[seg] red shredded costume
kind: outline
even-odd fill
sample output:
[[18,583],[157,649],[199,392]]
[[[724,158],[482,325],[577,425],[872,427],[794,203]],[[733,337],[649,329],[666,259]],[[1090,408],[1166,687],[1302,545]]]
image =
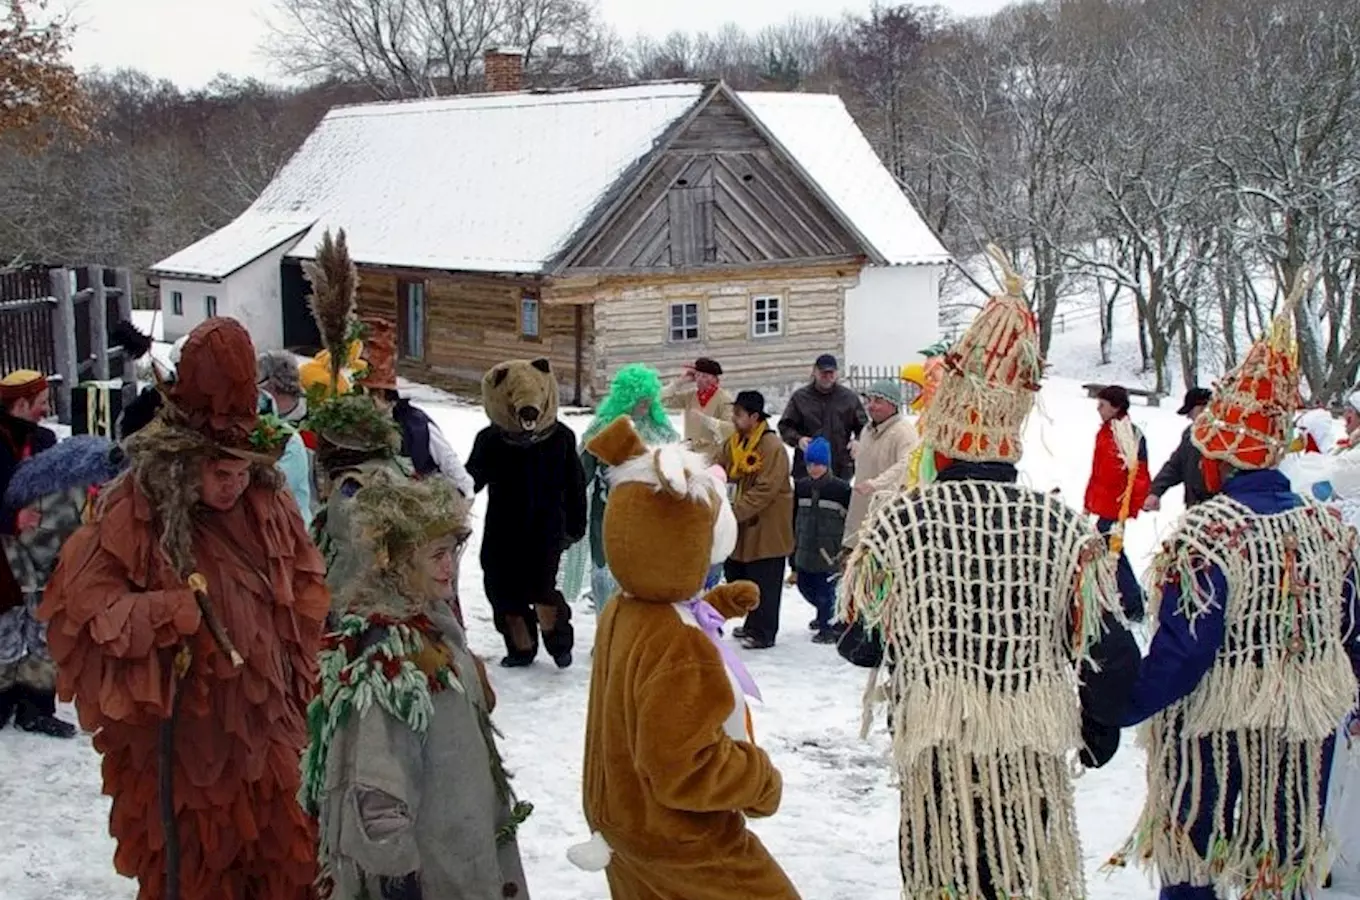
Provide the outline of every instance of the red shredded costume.
[[[236,669],[211,637],[194,595],[162,549],[152,505],[136,477],[126,477],[107,488],[97,517],[68,541],[39,613],[49,624],[50,651],[59,668],[58,693],[76,703],[82,728],[95,733],[94,746],[103,756],[103,792],[112,798],[110,832],[117,842],[116,871],[139,880],[141,900],[157,900],[166,894],[167,851],[160,804],[161,725],[171,716],[174,691],[180,692],[174,727],[173,797],[181,863],[181,900],[301,900],[315,896],[315,828],[298,804],[300,756],[306,743],[305,708],[313,693],[322,626],[329,604],[322,561],[288,495],[254,483],[229,512],[196,510],[191,525],[194,570],[206,577],[212,609],[245,662]],[[186,643],[191,653],[188,670],[176,683],[173,666],[178,648]]]

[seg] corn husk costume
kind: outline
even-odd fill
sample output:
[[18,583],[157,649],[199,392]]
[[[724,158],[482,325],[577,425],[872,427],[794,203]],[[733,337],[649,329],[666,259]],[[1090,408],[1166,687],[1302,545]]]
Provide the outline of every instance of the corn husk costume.
[[318,819],[321,895],[347,900],[395,896],[435,898],[528,897],[515,831],[533,808],[515,798],[498,749],[490,716],[494,700],[482,663],[469,651],[464,631],[448,605],[413,595],[410,576],[414,556],[432,541],[453,537],[461,551],[470,504],[442,479],[418,481],[379,471],[353,496],[350,547],[362,560],[362,574],[342,590],[338,627],[325,638],[320,656],[320,694],[308,708],[309,744],[303,758],[300,803]]
[[[304,262],[304,273],[312,285],[311,310],[326,349],[312,361],[325,363],[325,381],[316,384],[317,366],[312,366],[308,391],[309,415],[305,426],[317,436],[319,495],[325,503],[313,520],[312,534],[327,564],[327,582],[335,598],[360,572],[358,557],[350,548],[349,500],[375,472],[386,471],[410,478],[414,471],[398,457],[401,436],[391,416],[376,406],[369,394],[352,389],[347,372],[362,386],[395,386],[395,358],[390,323],[380,320],[359,320],[354,312],[358,280],[357,269],[348,251],[344,229],[333,238],[328,230],[317,248],[314,261]],[[359,352],[367,352],[368,359],[359,359]]]
[[[900,856],[905,898],[1039,897],[1068,900],[1085,896],[1068,755],[1083,744],[1074,661],[1084,663],[1117,594],[1102,540],[1080,517],[1049,495],[985,477],[946,478],[888,498],[867,520],[848,565],[839,618],[881,635],[887,676],[866,692],[865,727],[875,693],[888,700],[893,759],[902,796]],[[1006,291],[992,299],[945,357],[942,381],[924,417],[924,443],[953,469],[980,472],[1021,458],[1021,432],[1042,376],[1036,323],[1022,296],[1020,279],[1007,267]]]
[[[1148,754],[1148,798],[1136,831],[1114,863],[1129,859],[1159,871],[1164,883],[1212,886],[1222,894],[1241,892],[1243,896],[1296,896],[1316,888],[1325,865],[1327,844],[1321,822],[1321,771],[1326,743],[1356,701],[1356,683],[1342,642],[1342,589],[1354,559],[1354,532],[1313,500],[1280,513],[1259,514],[1229,496],[1220,494],[1190,509],[1154,559],[1149,576],[1151,621],[1155,622],[1168,585],[1179,586],[1179,611],[1193,626],[1212,610],[1223,609],[1225,636],[1213,666],[1190,695],[1147,720],[1141,737]],[[1212,401],[1193,426],[1192,438],[1207,462],[1241,471],[1274,469],[1288,452],[1300,378],[1292,316],[1308,282],[1301,276],[1268,335],[1254,344],[1240,365],[1217,385]],[[1201,823],[1208,814],[1213,829],[1203,856],[1191,842],[1187,823]],[[1217,596],[1209,578],[1198,577],[1213,567],[1223,574],[1227,596]],[[1228,785],[1241,779],[1240,798]]]

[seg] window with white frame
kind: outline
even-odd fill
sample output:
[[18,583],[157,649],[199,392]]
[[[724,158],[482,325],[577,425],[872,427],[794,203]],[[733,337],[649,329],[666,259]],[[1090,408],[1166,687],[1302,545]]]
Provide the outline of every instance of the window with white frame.
[[171,294],[171,311],[173,315],[180,316],[184,315],[183,297],[183,293],[179,291],[173,291]]
[[218,306],[216,297],[212,295],[205,295],[205,317],[210,318],[217,316],[217,310]]
[[520,333],[522,339],[538,339],[540,335],[540,299],[528,294],[522,296],[520,310]]
[[670,343],[692,342],[700,340],[700,320],[699,303],[695,301],[686,301],[669,304],[669,316],[668,339]]
[[751,301],[751,329],[752,337],[757,338],[776,336],[783,334],[783,315],[782,298],[778,296],[754,296]]

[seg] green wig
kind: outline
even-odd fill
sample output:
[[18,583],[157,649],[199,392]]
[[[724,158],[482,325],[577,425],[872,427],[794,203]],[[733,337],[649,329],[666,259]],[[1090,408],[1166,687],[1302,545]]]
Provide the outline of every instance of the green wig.
[[597,433],[621,416],[631,416],[638,403],[644,400],[650,401],[645,420],[635,422],[641,435],[648,443],[679,441],[661,401],[662,385],[659,373],[654,369],[643,364],[629,364],[620,369],[613,378],[608,395],[598,408],[594,419],[585,432],[584,440],[588,441]]

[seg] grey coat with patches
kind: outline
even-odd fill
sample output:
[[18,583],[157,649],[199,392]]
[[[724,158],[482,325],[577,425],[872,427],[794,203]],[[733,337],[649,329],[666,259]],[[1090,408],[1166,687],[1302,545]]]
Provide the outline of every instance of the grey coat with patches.
[[445,606],[431,615],[450,647],[463,691],[445,690],[432,695],[433,714],[423,737],[389,715],[376,702],[336,733],[327,761],[326,790],[318,818],[324,845],[333,848],[333,858],[322,861],[335,877],[335,900],[385,897],[380,881],[416,875],[420,892],[411,896],[432,900],[528,900],[529,896],[516,840],[497,846],[497,829],[510,821],[510,811],[493,781],[490,753],[479,722],[489,703],[461,627]]

